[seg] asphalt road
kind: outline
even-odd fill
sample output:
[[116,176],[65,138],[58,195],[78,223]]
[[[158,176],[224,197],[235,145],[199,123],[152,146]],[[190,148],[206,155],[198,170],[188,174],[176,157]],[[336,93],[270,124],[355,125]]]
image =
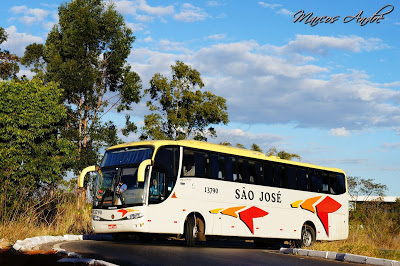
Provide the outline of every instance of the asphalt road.
[[149,244],[143,244],[138,241],[94,241],[87,240],[83,241],[61,242],[55,246],[81,254],[84,258],[91,258],[105,261],[120,265],[208,265],[212,266],[221,265],[319,265],[353,265],[348,263],[297,256],[280,254],[275,250],[256,248],[253,243],[247,243],[243,241],[208,241],[194,247],[185,247],[182,241],[173,240],[165,241],[155,241]]

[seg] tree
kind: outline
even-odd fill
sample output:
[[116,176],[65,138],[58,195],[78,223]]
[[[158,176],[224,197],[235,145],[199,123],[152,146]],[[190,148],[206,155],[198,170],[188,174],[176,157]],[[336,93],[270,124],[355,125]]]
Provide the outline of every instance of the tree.
[[43,86],[41,81],[36,80],[30,81],[25,80],[21,81],[0,81],[0,133],[0,219],[4,219],[20,208],[23,209],[24,205],[33,194],[36,189],[44,184],[55,184],[62,179],[66,171],[71,165],[74,155],[73,143],[60,137],[60,130],[66,117],[66,109],[60,101],[62,92],[53,82]]
[[[11,54],[8,50],[1,50],[0,48],[0,79],[6,80],[12,77],[16,77],[16,73],[20,72],[19,71],[19,67],[18,63],[19,59],[15,54]],[[0,27],[0,44],[1,44],[5,41],[6,41],[8,36],[4,28]]]
[[267,156],[276,156],[280,158],[280,159],[291,160],[295,158],[296,159],[301,160],[301,156],[294,154],[288,153],[284,151],[283,150],[278,152],[276,148],[275,147],[271,147],[266,153]]
[[245,146],[243,144],[237,143],[234,145],[238,148],[245,149]]
[[367,198],[370,196],[381,196],[381,197],[385,196],[385,191],[388,189],[386,185],[378,183],[375,183],[373,179],[365,179],[358,177],[349,176],[347,178],[349,194],[352,199],[355,200],[361,195],[366,197]]
[[[63,100],[67,106],[68,116],[63,133],[63,137],[74,141],[79,155],[76,161],[76,173],[85,166],[98,163],[99,155],[99,148],[116,144],[120,141],[117,135],[118,130],[112,121],[103,122],[102,117],[113,108],[118,111],[131,110],[133,103],[138,103],[140,99],[141,81],[139,76],[131,70],[126,61],[135,38],[131,30],[125,24],[122,15],[117,12],[112,4],[106,4],[101,0],[72,0],[71,2],[63,4],[58,8],[59,23],[55,25],[47,37],[45,44],[32,44],[27,47],[22,62],[26,65],[32,66],[37,78],[42,78],[45,83],[52,81],[59,83],[63,91]],[[137,129],[135,124],[130,121],[130,117],[126,115],[126,127],[121,131],[125,136]]]
[[257,144],[253,143],[251,147],[252,152],[253,151],[257,151],[262,153],[263,151],[262,150]]
[[150,88],[144,91],[150,96],[150,100],[146,103],[152,113],[145,116],[144,123],[142,130],[141,139],[166,139],[179,140],[186,139],[207,140],[207,134],[216,137],[216,132],[212,125],[219,124],[228,124],[228,118],[226,101],[223,97],[219,97],[208,91],[203,92],[199,90],[205,86],[198,71],[180,61],[176,61],[176,64],[171,66],[172,72],[172,80],[168,81],[168,79],[159,73],[156,73],[150,81]]

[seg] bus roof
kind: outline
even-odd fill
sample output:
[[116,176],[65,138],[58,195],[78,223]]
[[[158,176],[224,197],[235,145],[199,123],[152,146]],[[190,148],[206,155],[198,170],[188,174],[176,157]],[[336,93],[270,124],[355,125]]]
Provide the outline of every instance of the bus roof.
[[107,149],[108,150],[138,146],[153,146],[157,149],[162,146],[169,145],[175,145],[192,148],[218,152],[240,156],[248,157],[256,159],[259,159],[299,166],[324,170],[336,172],[344,173],[344,171],[338,168],[324,167],[307,163],[281,159],[276,156],[267,156],[260,152],[243,149],[229,146],[211,143],[201,141],[191,140],[180,140],[176,141],[170,140],[151,140],[147,141],[130,142],[114,146]]

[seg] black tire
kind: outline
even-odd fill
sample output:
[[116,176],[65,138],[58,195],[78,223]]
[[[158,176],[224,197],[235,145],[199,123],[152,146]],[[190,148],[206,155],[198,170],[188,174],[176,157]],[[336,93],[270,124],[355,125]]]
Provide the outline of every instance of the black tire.
[[315,241],[316,237],[315,231],[313,227],[307,224],[305,224],[302,226],[301,235],[301,239],[297,240],[297,246],[301,248],[308,247],[312,245]]
[[197,228],[195,225],[195,221],[194,216],[190,215],[192,216],[188,216],[185,225],[185,242],[186,246],[192,247],[195,246],[197,235]]

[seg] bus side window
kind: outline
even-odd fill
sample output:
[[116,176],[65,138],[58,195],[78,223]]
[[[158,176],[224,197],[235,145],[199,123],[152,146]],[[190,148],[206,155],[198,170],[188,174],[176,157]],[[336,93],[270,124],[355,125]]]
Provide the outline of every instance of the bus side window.
[[218,179],[226,180],[226,165],[225,160],[226,162],[227,157],[226,157],[222,155],[218,155]]
[[297,184],[296,169],[297,168],[291,167],[287,167],[288,185],[287,187],[290,189],[296,189],[298,188]]
[[235,157],[230,157],[230,161],[232,162],[232,181],[237,181],[238,177],[238,173],[237,158]]
[[217,179],[218,177],[218,170],[219,166],[218,161],[218,155],[213,153],[212,153],[210,157],[211,157],[211,175],[210,177],[214,179]]
[[248,164],[249,184],[263,184],[262,175],[262,169],[260,164],[256,161],[249,161]]
[[261,164],[262,163],[256,162],[251,162],[254,163],[254,184],[261,185],[263,185],[264,182],[263,177],[263,170]]
[[307,175],[307,171],[304,169],[297,169],[297,179],[298,189],[301,190],[305,191],[309,190]]
[[226,157],[225,160],[226,164],[225,162],[226,177],[225,179],[229,181],[233,181],[233,163],[234,165],[235,161],[231,159],[234,159],[234,157]]
[[191,177],[195,176],[195,171],[194,156],[194,152],[190,150],[186,149],[184,149],[183,159],[182,172],[182,176],[187,177]]
[[280,187],[281,185],[281,177],[282,173],[280,165],[276,165],[272,166],[274,167],[274,179],[273,186],[276,187]]
[[248,160],[238,159],[239,168],[239,172],[238,181],[240,182],[249,183],[249,179],[248,164]]
[[195,176],[203,178],[208,177],[208,161],[209,161],[207,153],[199,152],[194,152],[194,158],[195,172]]
[[313,170],[311,169],[309,170],[310,182],[310,191],[313,192],[322,192],[323,183],[322,180],[321,171],[317,170]]
[[342,194],[346,192],[346,183],[344,174],[340,173],[336,175],[336,181],[338,185],[337,186],[338,190],[337,188],[337,194]]
[[274,175],[273,166],[271,163],[264,163],[263,169],[264,171],[264,185],[267,186],[273,186]]
[[345,191],[345,182],[344,175],[342,174],[335,173],[331,173],[329,174],[330,188],[330,193],[333,194],[343,194]]
[[322,191],[323,193],[327,193],[331,192],[329,190],[329,182],[328,173],[326,171],[322,171]]

